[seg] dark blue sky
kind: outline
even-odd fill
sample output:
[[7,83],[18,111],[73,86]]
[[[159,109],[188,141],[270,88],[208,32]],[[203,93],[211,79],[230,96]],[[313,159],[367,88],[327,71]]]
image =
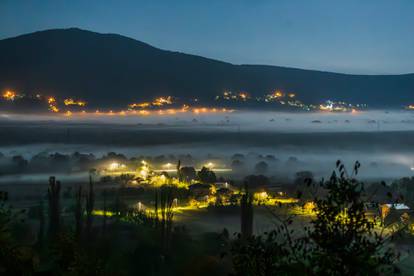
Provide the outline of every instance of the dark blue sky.
[[224,0],[178,0],[126,1],[86,0],[82,1],[38,0],[25,1],[13,0],[0,0],[0,39],[43,29],[75,27],[101,32],[119,33],[148,43],[160,48],[195,54],[235,63],[266,64],[351,73],[379,74],[384,73],[405,73],[414,72],[414,0],[408,0],[285,0],[255,0],[238,1]]

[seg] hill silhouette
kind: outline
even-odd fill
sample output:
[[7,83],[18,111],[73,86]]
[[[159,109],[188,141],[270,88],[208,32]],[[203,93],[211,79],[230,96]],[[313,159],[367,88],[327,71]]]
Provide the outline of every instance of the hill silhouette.
[[317,103],[328,99],[349,101],[355,103],[367,103],[373,106],[400,106],[414,102],[414,74],[396,75],[354,75],[261,65],[236,65],[207,58],[159,49],[142,42],[116,34],[103,34],[72,28],[41,31],[12,38],[0,40],[0,89],[12,89],[26,93],[40,93],[48,95],[79,97],[97,105],[110,106],[122,106],[133,101],[151,99],[157,96],[171,95],[176,97],[188,99],[197,98],[206,101],[211,101],[225,90],[246,91],[255,96],[261,96],[276,89],[297,93],[299,99],[309,103]]

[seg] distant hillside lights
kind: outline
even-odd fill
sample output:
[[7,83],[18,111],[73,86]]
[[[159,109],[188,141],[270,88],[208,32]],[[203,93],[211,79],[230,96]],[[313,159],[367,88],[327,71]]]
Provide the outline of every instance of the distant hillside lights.
[[242,92],[238,94],[239,98],[243,101],[245,101],[249,99],[250,99],[250,95],[249,94],[245,92]]
[[[293,101],[293,100],[296,96],[296,94],[292,93],[283,93],[283,92],[279,90],[275,90],[275,91],[269,94],[264,95],[264,97],[252,98],[252,96],[248,93],[244,91],[238,93],[234,93],[231,91],[224,91],[222,95],[219,95],[215,97],[216,102],[217,101],[221,100],[232,101],[239,101],[243,102],[247,101],[254,100],[258,102],[264,101],[265,102],[280,102],[282,99],[287,100],[282,103],[286,105],[286,101]],[[297,105],[297,103],[294,104]]]
[[174,97],[168,96],[166,97],[160,97],[156,98],[151,102],[147,102],[133,103],[128,105],[128,108],[132,109],[139,108],[144,109],[142,108],[156,107],[160,107],[166,105],[171,105],[174,103],[173,98]]
[[55,113],[58,113],[60,111],[59,108],[53,105],[51,105],[49,106],[49,110],[50,110]]
[[152,103],[152,105],[157,106],[169,105],[173,103],[173,100],[171,96],[167,96],[169,97],[160,97],[155,99]]
[[[39,105],[40,109],[46,106],[47,110],[51,112],[61,114],[67,117],[72,117],[73,115],[86,116],[106,116],[125,116],[138,115],[142,116],[155,115],[173,115],[179,113],[184,113],[191,112],[195,114],[206,113],[215,113],[220,112],[224,113],[233,112],[233,109],[210,107],[196,107],[192,108],[186,104],[182,104],[178,107],[172,96],[159,97],[150,102],[133,103],[129,105],[127,110],[113,111],[114,110],[102,111],[98,109],[94,109],[93,111],[79,110],[80,107],[86,107],[87,103],[83,100],[71,98],[67,98],[60,100],[52,96],[44,96],[39,93],[33,95],[17,94],[15,91],[7,90],[0,94],[0,103],[1,100],[18,104],[18,100],[27,99],[32,102],[33,106]],[[163,106],[172,105],[175,104],[175,107],[164,108]],[[247,94],[243,97],[247,98]],[[59,107],[60,105],[64,107]]]
[[56,103],[56,99],[53,97],[49,97],[47,101],[48,101],[49,104],[53,104]]
[[49,110],[50,110],[55,113],[58,113],[60,111],[56,104],[56,99],[53,97],[49,97],[47,100],[47,101],[49,105]]
[[133,103],[128,105],[128,107],[132,109],[137,108],[145,108],[150,107],[151,103],[147,102],[144,102],[140,103]]
[[359,109],[364,108],[368,107],[367,106],[363,104],[357,104],[355,105],[340,101],[337,102],[329,100],[324,103],[319,105],[319,109],[320,111],[333,112],[349,112],[356,113]]
[[333,102],[329,101],[328,100],[325,104],[321,104],[319,107],[320,110],[323,111],[333,111],[334,107],[333,106]]
[[64,105],[67,106],[78,106],[82,107],[86,106],[86,102],[79,100],[74,100],[71,98],[66,98],[68,99],[64,99]]
[[[280,90],[274,90],[274,91],[261,97],[252,98],[247,92],[234,93],[230,91],[224,91],[223,95],[214,97],[216,101],[224,100],[225,101],[243,102],[250,101],[254,101],[258,103],[262,102],[278,104],[284,106],[296,109],[307,111],[313,111],[336,112],[350,112],[355,113],[359,110],[368,107],[364,104],[350,104],[343,101],[333,101],[329,100],[323,103],[317,105],[311,104],[306,104],[296,98],[296,94],[291,92],[290,93],[286,93]],[[414,105],[412,105],[410,109],[414,109]]]
[[16,97],[17,96],[15,92],[8,90],[6,91],[2,94],[3,99],[7,100],[8,101],[14,101]]
[[245,92],[234,93],[230,91],[224,91],[222,96],[216,96],[215,99],[217,100],[224,99],[222,100],[242,101],[246,101],[251,99],[251,97],[249,93]]
[[298,108],[306,110],[310,110],[310,107],[305,105],[300,101],[296,99],[296,94],[294,93],[284,93],[281,91],[277,90],[273,92],[273,93],[265,95],[264,100],[266,102],[274,102],[278,103],[282,105],[287,105],[291,107]]
[[275,91],[269,94],[266,94],[264,97],[264,101],[266,102],[270,102],[279,101],[282,99],[289,100],[293,100],[296,96],[296,94],[294,93],[285,93],[279,90],[275,90]]
[[[264,100],[265,98],[265,102],[269,102],[276,101],[280,100],[280,99],[285,97],[285,94],[282,92],[278,90],[277,90],[272,93],[265,95]],[[293,95],[293,97],[295,97],[293,93],[292,93],[288,95]]]
[[7,101],[13,101],[13,102],[24,98],[35,99],[40,102],[44,101],[44,99],[47,103],[49,108],[48,109],[53,112],[59,112],[59,108],[57,106],[56,98],[52,97],[45,98],[40,95],[41,94],[37,94],[33,97],[34,96],[27,96],[23,94],[18,94],[15,92],[10,90],[6,90],[2,95],[2,98]]
[[228,101],[241,102],[254,101],[257,103],[265,102],[266,103],[274,103],[291,107],[296,108],[302,109],[308,111],[312,110],[313,108],[312,106],[308,106],[304,104],[300,101],[296,99],[296,93],[285,93],[279,90],[275,90],[269,94],[264,95],[263,97],[259,97],[253,98],[249,93],[245,92],[235,93],[228,91],[223,92],[223,95],[214,97],[217,102],[221,100]]
[[[55,113],[59,113],[60,112],[60,108],[57,106],[59,105],[58,102],[55,97],[51,96],[46,98],[49,108],[49,110]],[[72,98],[68,98],[63,100],[63,104],[68,107],[71,106],[85,107],[86,106],[86,102],[81,100],[73,100]],[[42,96],[38,94],[36,97],[40,100],[42,99]],[[68,112],[71,113],[71,111],[67,110],[66,115],[70,116],[69,115]]]
[[[133,103],[128,105],[126,110],[110,111],[102,111],[96,108],[92,111],[80,110],[81,107],[86,107],[87,103],[81,99],[68,98],[60,100],[52,96],[43,96],[39,93],[34,96],[27,96],[24,94],[19,94],[10,90],[6,90],[1,95],[1,100],[17,103],[22,99],[26,98],[43,108],[45,103],[49,111],[67,116],[78,115],[86,116],[91,115],[127,116],[132,115],[140,115],[144,116],[153,115],[172,115],[182,113],[191,112],[195,114],[210,113],[226,113],[235,111],[225,107],[204,107],[197,104],[193,107],[179,101],[171,96],[156,97],[153,101]],[[358,104],[354,105],[341,101],[333,101],[329,100],[321,104],[314,105],[312,104],[305,104],[296,98],[296,93],[286,93],[276,89],[273,93],[267,94],[262,97],[253,97],[247,92],[242,92],[234,93],[230,91],[224,91],[221,96],[216,96],[216,101],[225,101],[250,104],[252,103],[263,104],[268,103],[287,107],[294,110],[311,111],[340,112],[356,112],[367,107],[365,104]],[[414,110],[414,105],[405,106],[405,109]]]

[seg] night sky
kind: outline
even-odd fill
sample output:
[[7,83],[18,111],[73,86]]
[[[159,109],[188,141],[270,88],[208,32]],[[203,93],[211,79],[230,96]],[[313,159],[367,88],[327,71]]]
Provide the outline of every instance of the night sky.
[[0,39],[45,29],[75,27],[105,33],[117,33],[143,41],[160,48],[195,54],[239,64],[265,64],[350,73],[377,74],[414,73],[414,0],[350,0],[344,1],[326,0],[246,1],[214,0],[204,1],[188,0],[116,1],[94,0],[83,1],[73,0],[69,1],[47,0],[38,1],[0,0]]

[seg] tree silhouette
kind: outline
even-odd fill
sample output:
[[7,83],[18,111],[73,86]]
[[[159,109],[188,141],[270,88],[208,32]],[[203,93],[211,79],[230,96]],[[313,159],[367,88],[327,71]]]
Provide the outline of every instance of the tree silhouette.
[[[12,232],[13,224],[20,219],[20,216],[24,211],[15,212],[11,207],[6,205],[7,194],[5,198],[0,196],[0,275],[33,275],[35,267],[34,260],[34,253],[31,248],[20,246]],[[0,192],[1,196],[5,193]]]
[[201,170],[197,173],[197,176],[200,182],[207,184],[212,184],[216,182],[217,180],[216,176],[214,172],[208,168],[203,166]]
[[107,222],[107,192],[105,188],[103,191],[103,219],[102,230],[104,238],[106,236]]
[[75,196],[75,209],[74,213],[75,219],[75,237],[78,241],[80,238],[82,233],[83,219],[83,206],[82,199],[83,201],[82,194],[82,188],[83,187],[79,186],[78,190]]
[[61,219],[60,216],[60,197],[61,185],[59,181],[56,181],[56,178],[52,176],[52,177],[49,178],[48,199],[49,205],[49,235],[53,240],[57,236],[60,230]]
[[267,163],[263,161],[260,161],[260,162],[256,164],[254,170],[255,168],[255,173],[260,174],[266,174],[268,170],[268,166],[269,167]]
[[44,204],[42,199],[39,204],[38,210],[39,222],[39,228],[37,242],[37,247],[41,248],[43,245],[44,236],[45,228],[45,221],[44,208]]
[[308,237],[313,245],[310,263],[315,273],[320,273],[334,275],[373,275],[381,272],[385,269],[389,269],[396,257],[391,249],[384,247],[384,238],[374,232],[374,222],[366,217],[365,207],[364,202],[362,197],[365,185],[354,178],[358,173],[360,167],[360,163],[356,162],[351,176],[349,176],[342,162],[338,160],[337,165],[337,172],[333,173],[329,181],[321,183],[322,188],[326,189],[328,193],[323,199],[315,198],[316,210],[316,217],[311,221],[312,226],[308,231]]
[[[293,221],[293,216],[283,219],[273,213],[277,223],[274,230],[261,236],[253,236],[247,239],[240,234],[231,249],[234,271],[238,275],[368,275],[388,274],[398,272],[394,264],[398,257],[393,250],[387,247],[386,241],[381,235],[374,231],[374,222],[366,217],[363,198],[364,192],[364,185],[355,179],[361,164],[356,162],[351,175],[348,174],[342,162],[338,161],[336,170],[328,181],[320,181],[319,186],[326,191],[326,196],[321,198],[316,195],[314,199],[316,216],[302,234],[296,232],[290,226]],[[308,180],[306,185],[318,185]]]
[[86,232],[88,237],[91,237],[92,226],[93,222],[93,212],[95,200],[95,197],[93,188],[93,184],[92,175],[90,175],[89,178],[89,190],[86,199]]
[[181,181],[185,181],[185,182],[189,183],[194,179],[196,178],[196,169],[195,171],[194,167],[181,167],[179,172],[180,178],[181,176]]
[[241,199],[241,236],[244,240],[252,236],[253,232],[253,197],[251,193],[249,193],[247,184],[245,184],[244,192]]

